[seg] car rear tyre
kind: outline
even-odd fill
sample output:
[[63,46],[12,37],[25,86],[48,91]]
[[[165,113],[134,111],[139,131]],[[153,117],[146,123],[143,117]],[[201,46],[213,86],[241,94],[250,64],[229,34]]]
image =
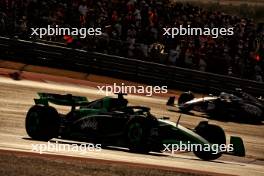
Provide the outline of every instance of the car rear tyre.
[[38,140],[42,140],[47,141],[54,137],[58,137],[59,121],[59,115],[55,108],[48,106],[44,106],[36,105],[32,107],[31,107],[28,112],[26,118],[26,131],[29,136],[33,139]]
[[148,138],[150,133],[150,128],[147,122],[147,121],[148,120],[143,117],[133,117],[128,123],[126,128],[125,137],[127,141],[128,147],[129,148],[131,152],[142,153],[148,153],[150,150],[150,146],[148,142]]
[[195,98],[193,94],[190,92],[185,92],[181,94],[178,100],[179,109],[183,112],[188,112],[192,110],[192,106],[182,106],[183,104],[189,101],[194,99]]
[[256,106],[251,104],[246,103],[242,106],[242,110],[243,114],[239,115],[245,120],[243,121],[246,121],[254,123],[259,123],[263,120],[263,116],[264,114],[262,109]]
[[[209,142],[212,144],[217,144],[218,146],[218,147],[222,144],[226,144],[226,137],[223,129],[220,127],[216,125],[207,124],[209,123],[207,122],[200,122],[200,124],[195,128],[195,132],[204,138]],[[215,153],[215,151],[206,151],[202,150],[200,151],[194,151],[194,154],[198,157],[203,160],[214,160],[220,157],[221,157],[222,153],[221,152]]]

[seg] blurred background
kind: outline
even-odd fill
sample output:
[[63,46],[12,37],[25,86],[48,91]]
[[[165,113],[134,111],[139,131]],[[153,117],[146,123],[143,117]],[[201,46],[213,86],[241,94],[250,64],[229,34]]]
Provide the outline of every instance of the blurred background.
[[[34,40],[41,41],[36,36],[32,37],[30,28],[35,28],[59,25],[59,27],[75,27],[79,28],[84,27],[101,27],[103,34],[100,36],[89,36],[85,39],[81,39],[77,36],[45,36],[42,41],[47,41],[60,45],[108,54],[120,56],[169,65],[242,78],[263,82],[264,76],[264,0],[254,0],[250,1],[242,0],[217,0],[191,1],[183,0],[179,1],[175,0],[110,0],[48,0],[44,1],[36,0],[0,0],[0,35],[13,38],[18,38],[26,40]],[[204,28],[223,27],[234,27],[234,36],[221,36],[215,39],[210,36],[178,36],[173,39],[167,36],[163,36],[163,28],[174,27],[178,27],[179,25]]]

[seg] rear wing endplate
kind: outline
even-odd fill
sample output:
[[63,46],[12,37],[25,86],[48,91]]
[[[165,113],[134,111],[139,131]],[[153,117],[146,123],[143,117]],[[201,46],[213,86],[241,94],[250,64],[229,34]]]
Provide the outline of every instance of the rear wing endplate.
[[73,96],[72,94],[60,95],[62,94],[44,93],[38,93],[39,97],[38,99],[34,99],[35,103],[35,104],[48,105],[49,102],[57,105],[68,106],[76,106],[87,105],[89,102],[87,98],[86,97],[78,96]]

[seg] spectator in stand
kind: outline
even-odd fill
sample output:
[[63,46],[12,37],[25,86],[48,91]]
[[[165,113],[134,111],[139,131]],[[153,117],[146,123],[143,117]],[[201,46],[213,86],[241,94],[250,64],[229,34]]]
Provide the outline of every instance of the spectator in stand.
[[[235,15],[230,15],[217,11],[210,11],[188,4],[176,3],[166,0],[124,0],[120,1],[112,0],[54,0],[50,1],[30,0],[0,0],[0,29],[1,35],[16,36],[26,39],[30,37],[29,30],[32,27],[44,27],[48,25],[55,25],[71,27],[101,27],[103,30],[103,35],[99,37],[90,36],[89,38],[77,40],[83,48],[105,53],[113,54],[122,56],[148,60],[165,64],[172,64],[180,67],[184,67],[245,78],[261,81],[263,77],[260,77],[264,68],[264,29],[257,29],[256,25],[252,19],[242,18]],[[215,38],[208,36],[178,36],[171,38],[167,36],[163,36],[163,28],[172,27],[179,27],[179,25],[204,28],[205,27],[234,27],[234,35]],[[64,41],[63,36],[56,37],[46,37],[45,40],[60,41]]]
[[7,16],[4,12],[0,12],[0,34],[6,35],[7,31]]

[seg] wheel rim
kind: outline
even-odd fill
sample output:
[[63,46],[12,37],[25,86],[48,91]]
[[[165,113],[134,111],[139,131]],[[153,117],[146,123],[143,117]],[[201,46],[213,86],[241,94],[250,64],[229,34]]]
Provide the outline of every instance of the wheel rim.
[[129,127],[128,136],[129,139],[131,143],[140,143],[142,138],[143,132],[143,130],[140,124],[139,123],[135,123],[133,124]]

